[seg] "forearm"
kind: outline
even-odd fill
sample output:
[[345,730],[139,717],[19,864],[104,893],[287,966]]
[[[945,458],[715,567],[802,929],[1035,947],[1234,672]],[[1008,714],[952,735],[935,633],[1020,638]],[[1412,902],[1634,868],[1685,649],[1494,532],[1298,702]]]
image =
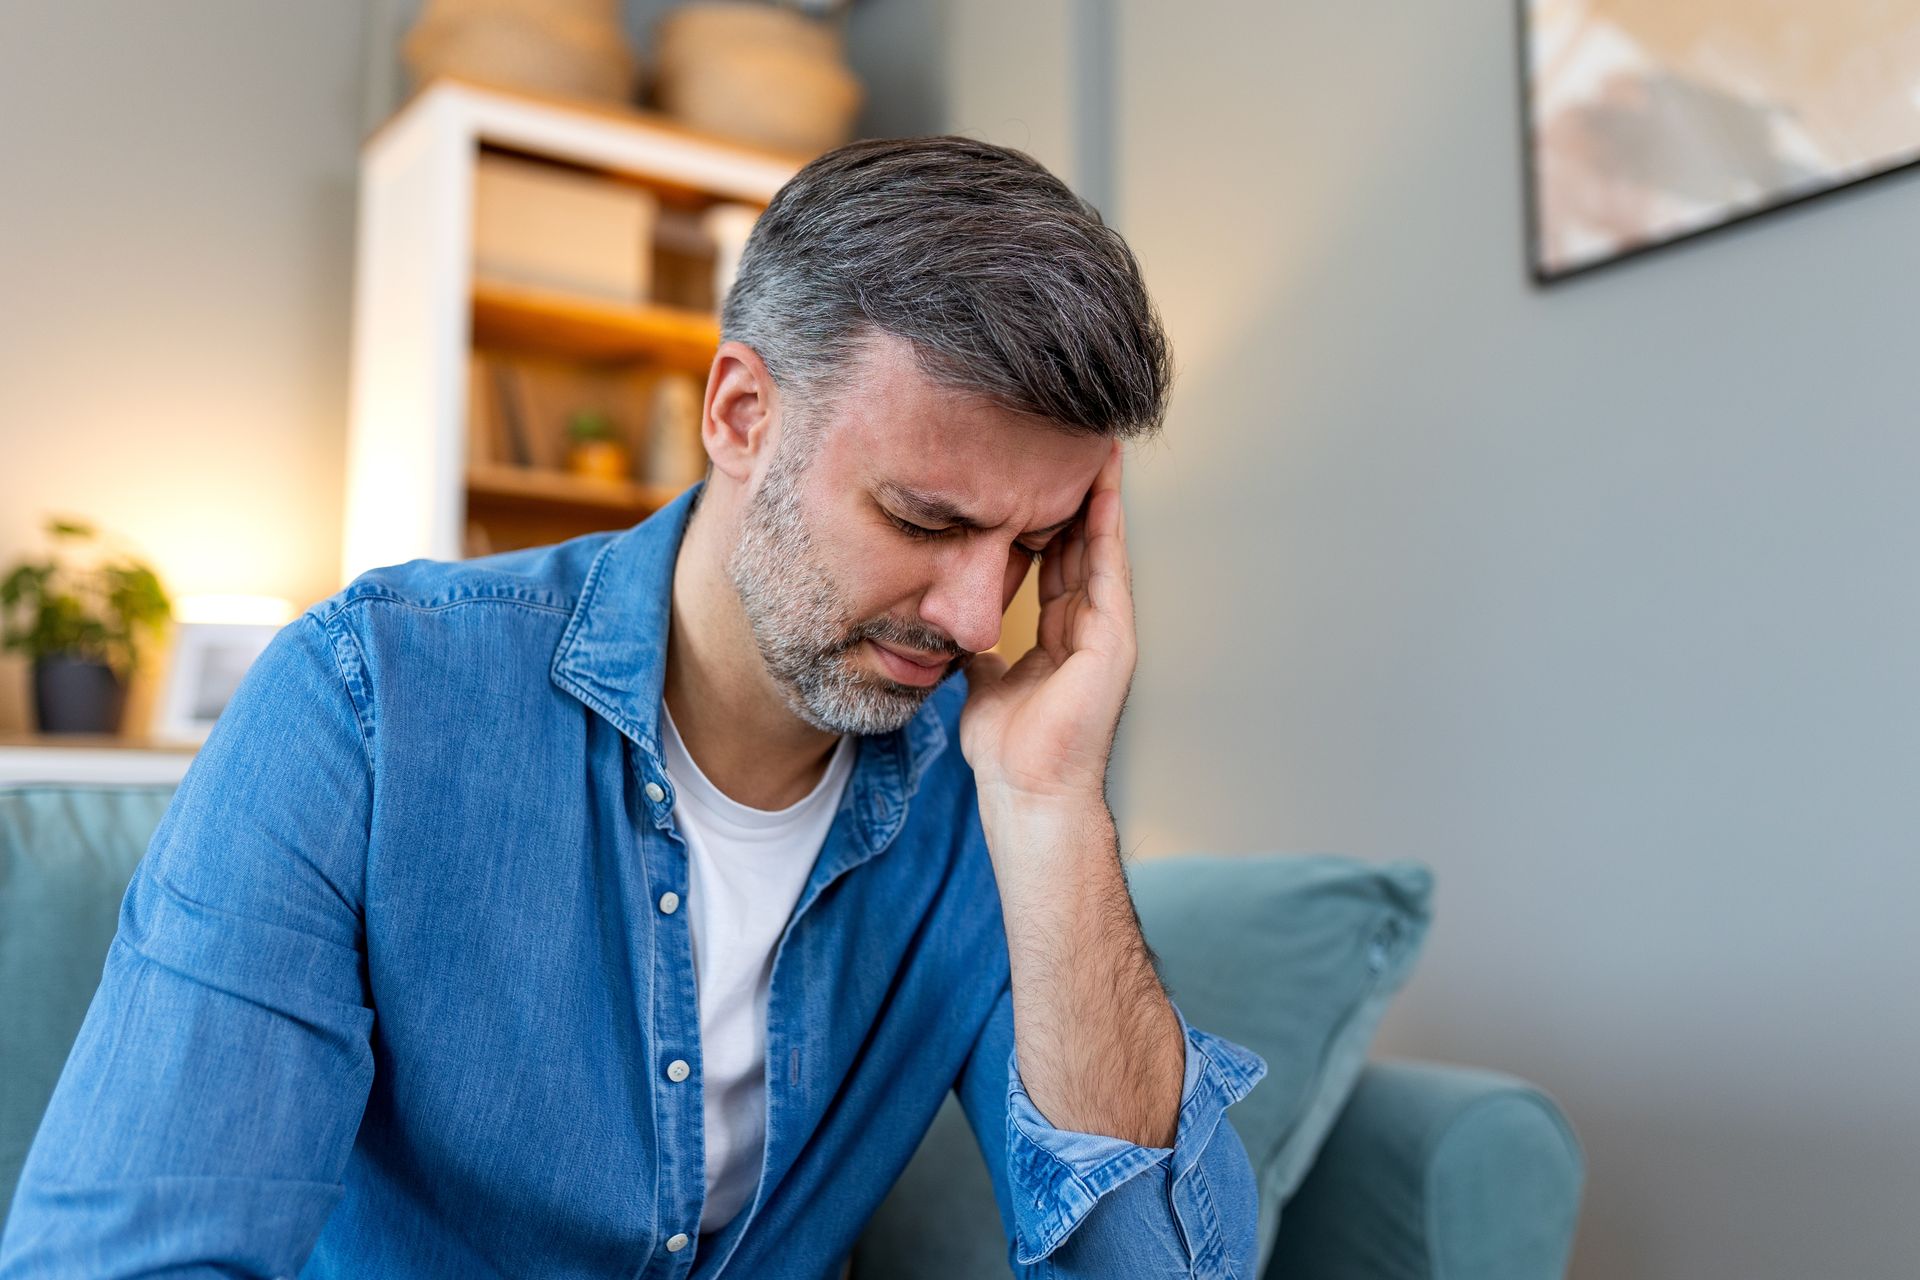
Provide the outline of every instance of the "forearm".
[[983,794],[980,810],[1000,892],[1008,942],[1016,1049],[1029,1098],[1054,1126],[1079,1132],[1108,1135],[1145,1146],[1172,1147],[1176,1135],[1186,1051],[1177,1018],[1156,973],[1127,890],[1111,816],[1103,800],[1045,804]]

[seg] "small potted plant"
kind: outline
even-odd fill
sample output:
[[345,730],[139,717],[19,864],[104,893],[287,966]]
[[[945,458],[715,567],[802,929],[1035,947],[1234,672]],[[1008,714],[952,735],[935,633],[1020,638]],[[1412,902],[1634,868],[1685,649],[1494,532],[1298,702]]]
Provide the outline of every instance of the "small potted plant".
[[123,552],[108,553],[96,528],[85,521],[55,517],[44,526],[54,548],[46,558],[20,560],[0,582],[0,648],[30,657],[38,729],[44,733],[118,733],[123,715],[127,686],[142,660],[142,635],[158,631],[172,615],[171,603],[151,567]]
[[625,444],[618,439],[610,418],[599,410],[583,409],[571,415],[566,424],[570,445],[567,457],[568,470],[574,474],[600,480],[620,482],[630,478],[632,470],[631,453]]

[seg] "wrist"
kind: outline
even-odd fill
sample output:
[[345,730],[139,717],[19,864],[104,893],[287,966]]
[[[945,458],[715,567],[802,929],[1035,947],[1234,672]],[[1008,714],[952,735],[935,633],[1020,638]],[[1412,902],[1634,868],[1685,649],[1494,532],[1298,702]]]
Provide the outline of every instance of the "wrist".
[[1059,792],[1036,792],[1001,784],[981,784],[978,789],[981,819],[991,847],[1057,847],[1063,844],[1079,844],[1095,840],[1110,844],[1115,825],[1103,792],[1095,790],[1074,790]]

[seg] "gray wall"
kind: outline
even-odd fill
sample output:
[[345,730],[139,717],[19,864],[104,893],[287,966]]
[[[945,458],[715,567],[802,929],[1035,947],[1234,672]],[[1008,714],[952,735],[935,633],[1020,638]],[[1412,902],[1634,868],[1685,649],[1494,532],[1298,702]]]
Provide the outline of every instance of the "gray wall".
[[1128,483],[1144,662],[1131,705],[1124,784],[1130,835],[1145,851],[1286,849],[1425,859],[1438,873],[1437,923],[1420,970],[1384,1029],[1384,1051],[1501,1066],[1542,1082],[1567,1105],[1590,1154],[1592,1181],[1573,1274],[1588,1280],[1622,1277],[1912,1277],[1920,1265],[1920,975],[1912,922],[1920,888],[1920,381],[1914,374],[1920,175],[1911,175],[1543,292],[1524,280],[1513,0],[1292,5],[1124,0],[1119,27],[1118,221],[1144,259],[1184,368],[1165,442],[1143,453]]

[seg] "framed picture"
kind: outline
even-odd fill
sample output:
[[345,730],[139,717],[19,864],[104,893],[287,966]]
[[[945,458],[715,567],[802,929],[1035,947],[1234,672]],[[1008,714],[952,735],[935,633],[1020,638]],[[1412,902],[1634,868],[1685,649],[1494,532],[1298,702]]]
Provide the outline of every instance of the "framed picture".
[[1879,176],[1920,161],[1920,6],[1868,0],[1520,0],[1532,267],[1538,281],[1558,279]]
[[171,741],[203,741],[231,698],[247,670],[281,628],[279,624],[230,623],[185,621],[177,624],[171,664],[156,724],[156,736]]

